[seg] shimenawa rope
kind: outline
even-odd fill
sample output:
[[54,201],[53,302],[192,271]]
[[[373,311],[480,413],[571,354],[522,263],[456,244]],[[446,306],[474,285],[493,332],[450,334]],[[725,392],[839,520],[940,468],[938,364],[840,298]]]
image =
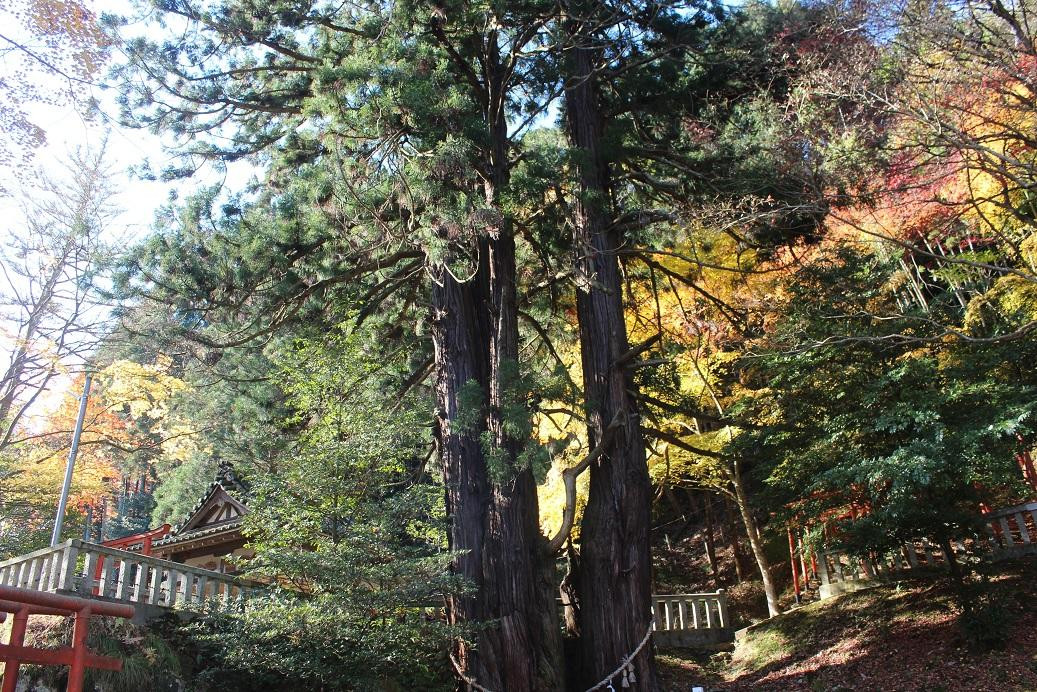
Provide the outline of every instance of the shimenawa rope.
[[[593,686],[587,689],[585,692],[594,692],[610,684],[613,679],[620,675],[640,652],[648,641],[652,633],[651,627],[649,627],[639,645],[635,648],[633,652],[624,658],[620,665],[613,672]],[[479,692],[492,692],[494,691],[479,684],[473,679],[464,674],[459,663],[451,653],[449,658],[459,677],[467,684]]]

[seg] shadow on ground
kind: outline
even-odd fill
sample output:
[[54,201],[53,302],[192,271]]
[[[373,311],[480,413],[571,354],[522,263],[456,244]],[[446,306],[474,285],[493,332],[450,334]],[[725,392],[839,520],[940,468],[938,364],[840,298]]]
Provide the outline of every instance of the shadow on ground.
[[666,691],[686,692],[696,684],[710,690],[807,690],[812,692],[862,690],[944,692],[982,690],[1037,690],[1037,557],[1004,564],[994,586],[995,597],[1006,616],[1003,626],[1007,642],[1005,648],[980,654],[968,650],[957,623],[958,611],[950,595],[949,585],[940,581],[913,581],[877,588],[806,606],[760,625],[730,654],[709,654],[675,650],[660,652],[660,668]]

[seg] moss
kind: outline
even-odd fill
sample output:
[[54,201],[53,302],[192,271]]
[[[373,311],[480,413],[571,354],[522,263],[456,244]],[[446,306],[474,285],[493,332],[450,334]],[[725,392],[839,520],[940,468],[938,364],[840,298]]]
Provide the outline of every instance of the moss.
[[788,658],[795,654],[795,649],[787,636],[773,629],[766,628],[750,635],[745,642],[738,646],[732,659],[732,665],[736,671],[755,671]]

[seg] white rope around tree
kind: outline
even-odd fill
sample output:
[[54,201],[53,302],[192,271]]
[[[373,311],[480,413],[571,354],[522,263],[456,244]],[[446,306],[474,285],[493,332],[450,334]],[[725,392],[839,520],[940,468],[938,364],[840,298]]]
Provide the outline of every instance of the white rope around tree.
[[494,691],[479,684],[473,679],[465,675],[460,665],[452,653],[449,656],[451,662],[461,680],[479,692],[492,692]]
[[[650,625],[639,645],[633,651],[623,659],[620,665],[610,674],[592,687],[588,688],[585,692],[594,692],[607,686],[611,687],[611,681],[622,674],[626,676],[626,670],[644,647],[651,636],[653,630]],[[493,690],[479,684],[473,679],[464,674],[458,662],[451,653],[449,657],[456,672],[461,680],[479,692],[493,692]],[[633,674],[631,670],[630,675],[631,682],[633,682]]]
[[595,685],[587,689],[585,692],[593,692],[611,684],[611,680],[620,675],[640,652],[648,641],[652,633],[652,627],[651,624],[637,648],[622,661],[618,668],[605,678]]

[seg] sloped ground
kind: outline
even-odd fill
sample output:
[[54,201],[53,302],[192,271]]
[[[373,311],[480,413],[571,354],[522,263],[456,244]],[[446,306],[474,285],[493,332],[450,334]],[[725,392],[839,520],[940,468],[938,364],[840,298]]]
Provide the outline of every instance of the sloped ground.
[[909,691],[1037,690],[1037,558],[1002,564],[1002,570],[991,587],[1000,611],[991,627],[1008,633],[1005,648],[982,653],[970,651],[957,623],[958,612],[946,583],[929,581],[903,582],[808,605],[753,628],[732,654],[693,655],[679,651],[663,652],[660,662],[667,690],[686,692],[695,684],[712,690]]

